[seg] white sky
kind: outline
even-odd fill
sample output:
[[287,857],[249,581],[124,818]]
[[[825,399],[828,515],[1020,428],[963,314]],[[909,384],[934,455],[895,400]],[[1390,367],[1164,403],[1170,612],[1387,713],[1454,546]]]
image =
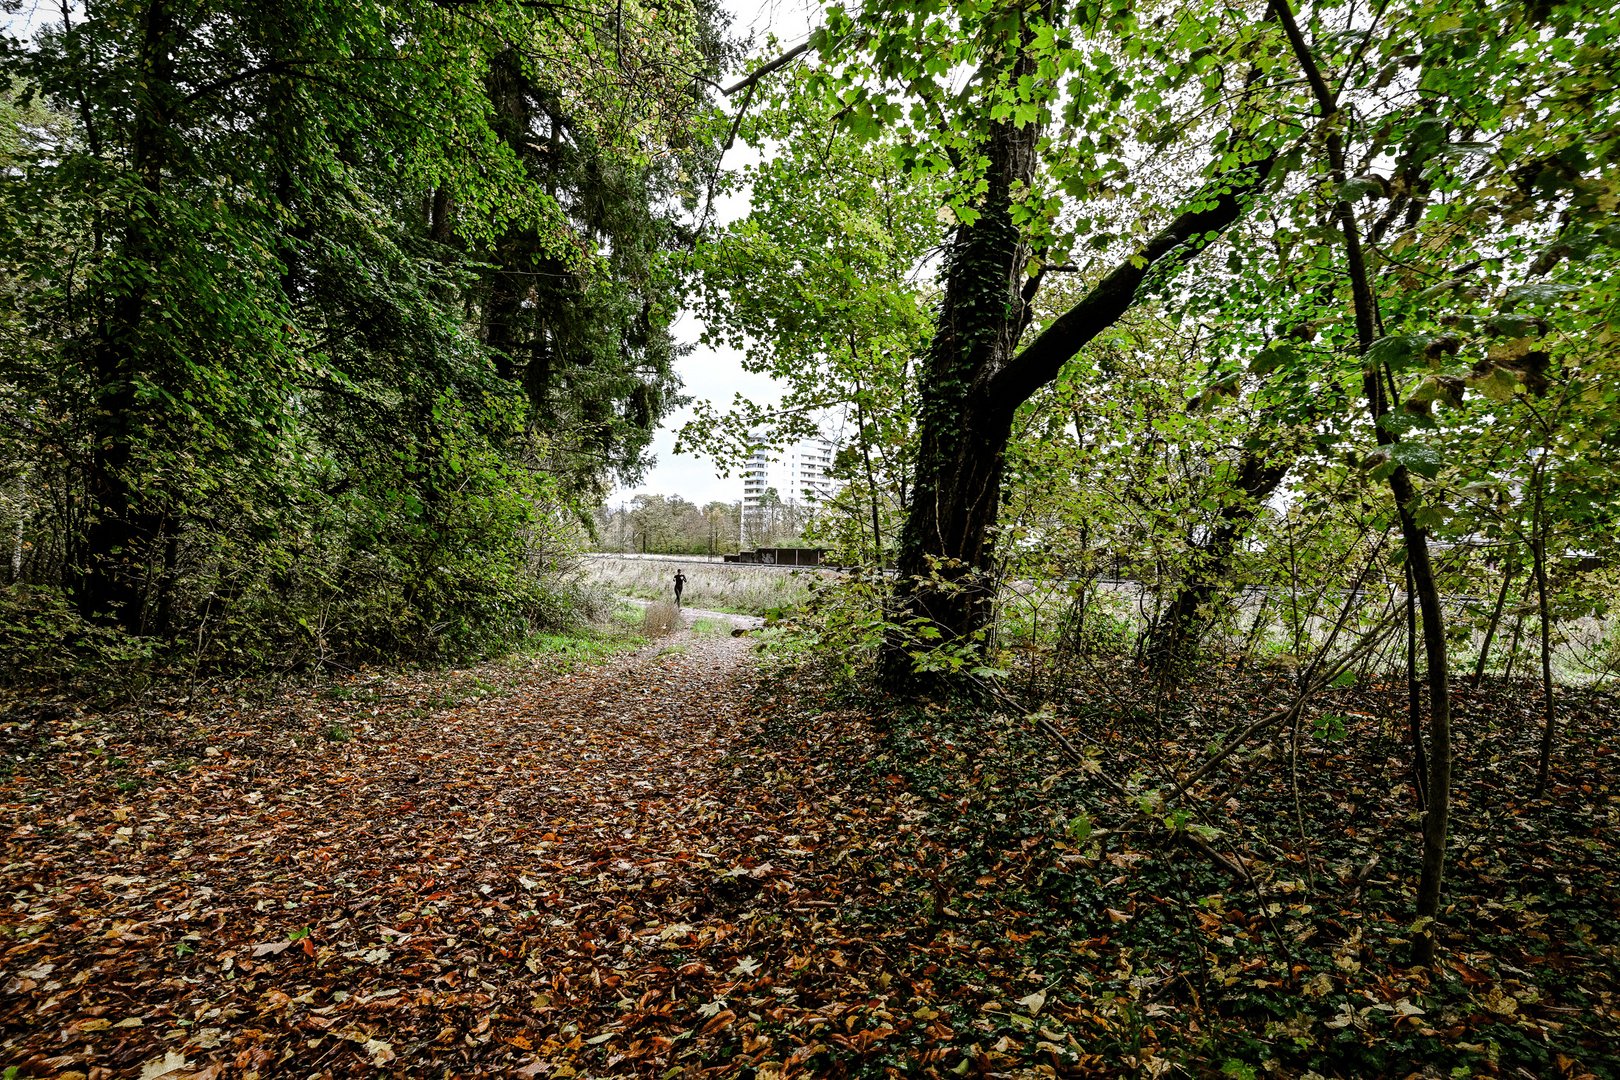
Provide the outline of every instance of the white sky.
[[0,9],[0,33],[17,37],[25,43],[29,40],[32,28],[39,20],[38,9],[40,5],[36,2],[25,5],[21,12],[14,14]]
[[[694,412],[686,406],[667,417],[653,439],[652,452],[655,462],[638,486],[613,490],[609,501],[614,504],[642,493],[680,496],[700,506],[712,500],[735,501],[742,495],[742,477],[721,478],[708,458],[673,453],[676,433]],[[772,377],[745,372],[738,351],[697,345],[691,353],[674,365],[684,384],[683,392],[696,400],[710,400],[718,410],[727,410],[736,392],[766,406],[779,403],[784,391]],[[727,0],[725,7],[733,19],[733,32],[740,37],[754,39],[750,57],[767,59],[766,36],[772,34],[787,47],[801,42],[820,18],[822,7],[816,0]],[[746,192],[716,199],[714,223],[722,225],[742,216],[747,210]],[[703,327],[695,315],[683,314],[674,328],[678,341],[696,343]],[[739,143],[728,154],[723,164],[734,169],[755,159],[751,150]]]

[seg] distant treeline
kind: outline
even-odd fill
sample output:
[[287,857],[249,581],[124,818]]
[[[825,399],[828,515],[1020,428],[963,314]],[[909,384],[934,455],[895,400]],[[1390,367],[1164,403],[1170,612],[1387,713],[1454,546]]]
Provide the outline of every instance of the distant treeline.
[[701,507],[679,496],[639,495],[629,500],[603,505],[596,512],[597,547],[602,551],[710,555],[739,551],[739,542],[746,546],[791,544],[800,540],[810,517],[805,510],[767,497],[758,508],[748,510],[745,530],[739,520],[741,502],[710,501]]

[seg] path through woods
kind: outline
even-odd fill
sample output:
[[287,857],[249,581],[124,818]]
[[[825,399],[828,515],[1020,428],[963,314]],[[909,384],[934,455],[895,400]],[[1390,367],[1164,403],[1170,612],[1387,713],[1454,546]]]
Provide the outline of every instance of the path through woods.
[[684,635],[558,679],[536,669],[487,667],[452,677],[386,678],[285,696],[244,716],[230,700],[174,702],[165,713],[118,718],[125,735],[105,737],[106,721],[42,712],[10,732],[26,762],[1,788],[11,822],[2,949],[4,1060],[28,1076],[340,1076],[369,1071],[562,1076],[613,1073],[660,1075],[683,1062],[723,1070],[773,1059],[791,1070],[829,1040],[859,1052],[893,1032],[884,975],[860,962],[860,942],[821,940],[852,817],[813,795],[814,781],[775,793],[749,746],[748,640]]
[[[1398,740],[1403,684],[1335,689],[1345,732],[1308,739],[1295,793],[1287,769],[1255,770],[1208,811],[1223,849],[1272,852],[1247,883],[1180,842],[1145,808],[1111,806],[1094,769],[1070,768],[1029,722],[938,707],[894,726],[880,745],[867,715],[837,704],[814,679],[755,667],[749,642],[691,631],[565,674],[555,654],[442,673],[373,675],[254,699],[239,691],[155,702],[111,716],[36,705],[0,711],[0,803],[7,845],[0,871],[0,1064],[24,1078],[454,1076],[709,1077],[1166,1075],[1175,1057],[1215,1073],[1236,1041],[1287,1016],[1286,1037],[1326,1075],[1409,1075],[1413,1060],[1483,1060],[1493,1046],[1535,1075],[1613,1076],[1620,993],[1615,956],[1620,900],[1592,883],[1615,880],[1616,712],[1612,694],[1570,695],[1569,754],[1548,800],[1525,801],[1536,749],[1523,733],[1524,700],[1494,684],[1470,696],[1469,787],[1442,968],[1430,974],[1403,961],[1413,867],[1408,776]],[[1256,687],[1238,678],[1199,699],[1241,714]],[[1307,842],[1294,837],[1298,806],[1313,813]],[[1078,806],[1097,814],[1054,822],[1055,808]]]

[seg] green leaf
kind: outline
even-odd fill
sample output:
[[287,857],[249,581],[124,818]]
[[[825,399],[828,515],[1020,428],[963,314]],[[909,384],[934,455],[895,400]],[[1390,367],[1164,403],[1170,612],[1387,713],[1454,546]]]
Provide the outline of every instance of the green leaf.
[[1437,402],[1460,408],[1463,403],[1464,380],[1455,377],[1436,374],[1431,374],[1423,379],[1419,384],[1408,393],[1404,404],[1411,406],[1424,406]]
[[1347,718],[1333,714],[1325,714],[1313,720],[1312,729],[1313,734],[1316,738],[1331,742],[1341,741],[1346,737],[1347,725]]
[[1298,347],[1283,343],[1271,345],[1261,350],[1250,363],[1249,369],[1252,374],[1264,375],[1281,368],[1291,367],[1297,360],[1299,353]]
[[1337,199],[1348,202],[1354,202],[1362,198],[1372,196],[1381,197],[1386,194],[1386,181],[1376,176],[1366,175],[1348,179],[1338,186],[1336,193]]
[[1503,402],[1511,401],[1520,392],[1521,386],[1519,379],[1511,369],[1493,365],[1487,372],[1470,377],[1467,381],[1469,385],[1494,401]]
[[1554,282],[1544,282],[1524,285],[1509,289],[1506,294],[1508,301],[1514,303],[1547,304],[1554,303],[1578,291],[1578,287]]
[[1390,460],[1425,478],[1432,479],[1445,467],[1445,461],[1437,451],[1428,444],[1407,440],[1392,445],[1386,448]]
[[1427,347],[1433,339],[1433,335],[1422,333],[1407,333],[1387,336],[1376,340],[1368,347],[1367,360],[1376,365],[1387,365],[1396,371],[1410,365],[1423,356]]

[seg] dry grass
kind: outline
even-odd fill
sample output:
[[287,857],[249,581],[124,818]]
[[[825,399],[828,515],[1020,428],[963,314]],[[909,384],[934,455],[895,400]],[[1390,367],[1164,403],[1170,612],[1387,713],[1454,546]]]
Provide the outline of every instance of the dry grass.
[[647,605],[643,611],[642,630],[647,637],[658,637],[670,634],[684,626],[684,620],[680,612],[673,603],[665,601],[656,601]]
[[783,569],[737,564],[603,557],[594,557],[583,561],[583,569],[590,580],[601,584],[615,594],[656,601],[673,600],[673,576],[679,568],[687,577],[683,599],[684,607],[758,615],[795,607],[805,599],[816,571]]

